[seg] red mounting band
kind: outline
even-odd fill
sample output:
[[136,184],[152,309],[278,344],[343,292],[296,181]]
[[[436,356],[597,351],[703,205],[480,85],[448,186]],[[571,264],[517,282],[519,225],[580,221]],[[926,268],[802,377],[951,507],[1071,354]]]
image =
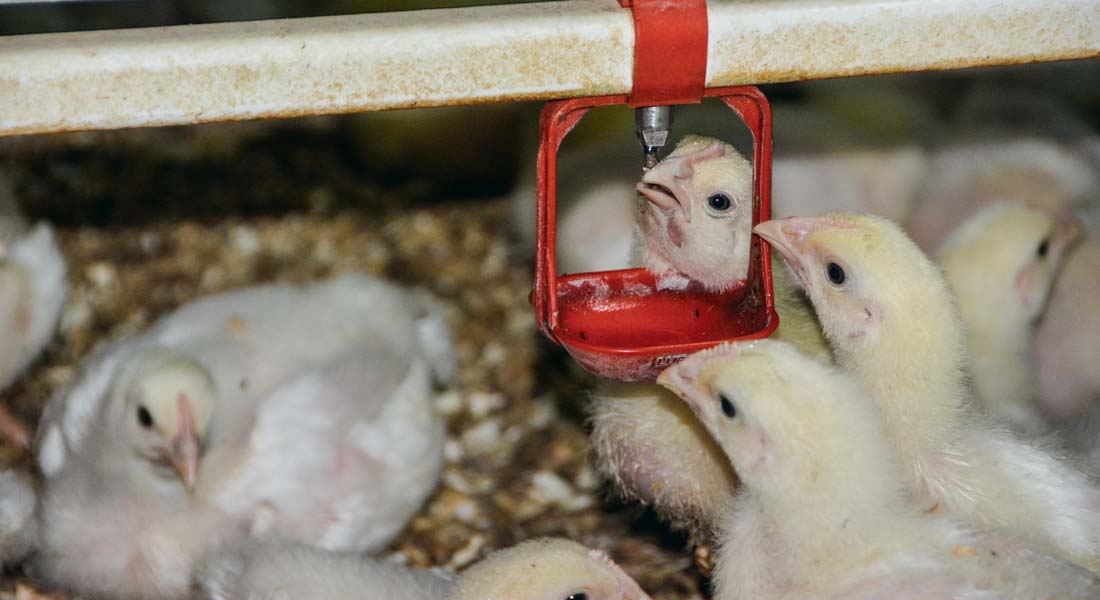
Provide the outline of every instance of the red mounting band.
[[708,46],[708,26],[706,0],[619,0],[623,7],[632,9],[635,35],[634,46],[633,87],[627,100],[631,107],[694,103],[700,102],[705,88]]

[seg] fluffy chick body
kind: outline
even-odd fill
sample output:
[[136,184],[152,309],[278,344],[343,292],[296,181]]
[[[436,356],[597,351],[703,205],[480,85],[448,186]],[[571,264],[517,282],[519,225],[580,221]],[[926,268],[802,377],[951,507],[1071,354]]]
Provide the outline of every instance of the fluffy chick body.
[[214,553],[199,572],[198,582],[203,598],[211,600],[248,600],[254,598],[316,598],[320,600],[350,600],[363,597],[392,598],[396,600],[509,600],[521,598],[535,600],[567,600],[583,596],[595,600],[649,600],[637,584],[604,554],[564,539],[537,539],[494,553],[454,578],[437,571],[421,571],[345,553],[327,552],[281,540],[271,540],[226,547]]
[[[443,423],[432,407],[431,372],[452,373],[450,361],[448,332],[434,314],[420,315],[416,298],[395,286],[362,276],[351,275],[301,288],[276,284],[236,291],[196,301],[163,318],[147,332],[103,347],[86,365],[72,386],[51,398],[39,428],[36,454],[45,479],[40,517],[42,541],[35,571],[46,583],[93,595],[154,598],[179,597],[185,593],[195,559],[210,545],[247,534],[276,533],[327,549],[365,551],[381,547],[397,534],[434,487],[442,465]],[[201,458],[190,480],[165,468],[167,457],[142,455],[140,441],[152,432],[149,406],[159,427],[172,424],[174,410],[161,414],[140,394],[156,382],[148,378],[149,367],[168,366],[152,373],[179,373],[156,384],[190,386],[190,408]],[[209,398],[181,375],[198,371],[212,385]],[[433,333],[434,350],[420,339]]]
[[866,215],[838,214],[823,218],[771,221],[755,229],[780,251],[803,282],[815,307],[839,364],[869,390],[910,489],[925,498],[928,508],[945,508],[984,527],[1004,527],[1032,543],[1056,549],[1060,555],[1095,570],[1100,564],[1100,492],[1091,480],[1053,450],[1019,438],[975,413],[966,380],[966,346],[964,329],[948,285],[939,269],[894,222]]
[[331,552],[283,539],[249,539],[237,541],[217,549],[205,558],[196,575],[197,597],[206,600],[249,600],[257,598],[274,600],[304,598],[323,600],[351,600],[361,598],[390,598],[396,600],[436,600],[447,597],[452,587],[451,579],[433,572],[416,570],[347,552]]
[[781,342],[767,341],[726,345],[698,353],[664,372],[658,380],[683,398],[721,447],[742,480],[745,490],[732,505],[715,575],[716,598],[910,598],[951,597],[984,598],[1091,598],[1100,592],[1100,580],[1082,568],[1015,544],[1000,534],[975,534],[941,515],[928,515],[911,502],[872,399],[855,380]]
[[34,515],[37,502],[37,496],[29,476],[23,473],[9,469],[2,469],[0,473],[0,565],[6,565],[22,559],[35,548],[37,536],[37,526]]
[[1042,312],[1066,253],[1079,237],[1080,224],[1067,213],[1031,208],[1019,203],[997,203],[977,212],[965,222],[946,240],[937,257],[955,294],[966,329],[969,365],[977,398],[986,410],[1007,422],[1016,430],[1026,434],[1038,434],[1046,431],[1047,423],[1036,401],[1030,366],[1030,357],[1036,321]]

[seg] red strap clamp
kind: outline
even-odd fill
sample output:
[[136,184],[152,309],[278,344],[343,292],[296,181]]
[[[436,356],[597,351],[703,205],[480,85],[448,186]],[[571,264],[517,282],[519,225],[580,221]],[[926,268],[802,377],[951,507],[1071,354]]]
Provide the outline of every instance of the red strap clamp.
[[633,88],[628,98],[631,107],[694,103],[700,102],[705,88],[708,48],[708,28],[706,0],[619,0],[623,7],[632,9],[635,36],[634,47]]

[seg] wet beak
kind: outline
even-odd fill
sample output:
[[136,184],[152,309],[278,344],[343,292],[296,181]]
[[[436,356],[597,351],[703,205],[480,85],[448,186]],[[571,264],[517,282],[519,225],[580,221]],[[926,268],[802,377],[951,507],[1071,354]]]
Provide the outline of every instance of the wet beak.
[[176,435],[171,441],[171,450],[170,463],[177,472],[188,491],[193,490],[197,481],[200,463],[199,440],[192,411],[183,393],[177,398],[178,406],[178,430]]
[[683,199],[685,192],[679,182],[691,177],[693,173],[693,168],[684,166],[682,157],[670,157],[645,173],[636,189],[645,199],[664,212],[669,213],[679,210],[684,216],[685,222],[690,222],[691,214]]

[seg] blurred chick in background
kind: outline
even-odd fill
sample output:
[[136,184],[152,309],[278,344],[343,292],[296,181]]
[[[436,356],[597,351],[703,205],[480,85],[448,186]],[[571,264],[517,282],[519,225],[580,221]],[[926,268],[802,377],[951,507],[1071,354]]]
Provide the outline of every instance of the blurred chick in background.
[[392,541],[432,491],[442,470],[443,423],[433,407],[433,378],[445,383],[454,373],[450,336],[441,308],[432,301],[386,282],[360,275],[348,275],[302,287],[269,284],[199,299],[164,317],[145,333],[106,344],[87,360],[77,379],[50,399],[38,428],[37,459],[44,478],[39,516],[40,544],[35,560],[35,576],[47,584],[83,594],[112,597],[176,598],[185,596],[195,564],[209,547],[247,535],[277,534],[328,550],[373,551]]
[[1081,232],[1081,224],[1064,210],[1033,208],[1017,203],[997,203],[979,210],[949,236],[939,251],[938,259],[955,294],[966,331],[969,366],[978,399],[983,407],[1022,433],[1035,435],[1046,431],[1047,423],[1037,403],[1030,362],[1036,322],[1043,310],[1066,253],[1077,242]]
[[866,215],[836,214],[825,217],[775,220],[758,225],[754,230],[774,246],[798,275],[814,305],[838,363],[870,391],[909,488],[925,500],[929,510],[945,509],[984,527],[1009,529],[1031,543],[1055,549],[1061,556],[1095,570],[1100,568],[1100,491],[1092,480],[1062,457],[1015,436],[972,409],[973,398],[966,381],[966,334],[951,291],[938,266],[929,260],[897,224],[883,218]]
[[693,355],[662,373],[658,382],[678,394],[717,441],[742,480],[745,489],[735,501],[730,501],[714,582],[716,598],[949,598],[975,597],[1048,598],[1094,598],[1100,591],[1100,580],[1084,569],[1000,537],[977,534],[942,515],[928,515],[910,500],[872,399],[853,379],[781,342],[765,340],[719,346]]
[[[1014,200],[1038,207],[1071,210],[1080,217],[1095,213],[1100,205],[1100,136],[1060,100],[1040,92],[1001,84],[979,85],[966,97],[953,118],[951,132],[936,143],[917,206],[906,226],[916,242],[928,251],[936,248],[955,226],[985,204]],[[1040,319],[1032,359],[1037,397],[1044,415],[1064,423],[1091,410],[1100,400],[1100,376],[1094,366],[1100,359],[1100,320],[1093,302],[1100,290],[1100,225],[1084,217],[1087,227],[1085,239],[1068,253],[1045,312]]]
[[[0,172],[0,390],[7,389],[27,368],[53,337],[67,294],[66,267],[50,226],[44,222],[30,226],[20,214],[12,186],[6,175]],[[17,446],[28,447],[31,437],[30,430],[0,405],[0,436]]]

